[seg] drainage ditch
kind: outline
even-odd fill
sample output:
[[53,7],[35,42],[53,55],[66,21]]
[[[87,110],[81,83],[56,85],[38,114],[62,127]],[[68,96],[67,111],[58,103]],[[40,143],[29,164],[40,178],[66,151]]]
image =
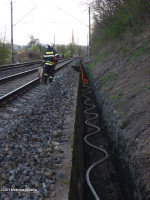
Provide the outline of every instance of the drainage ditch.
[[[92,131],[93,131],[93,127],[88,127],[85,123],[89,116],[85,116],[84,110],[88,108],[84,103],[84,98],[82,95],[83,91],[82,88],[83,84],[80,82],[78,92],[78,97],[75,127],[75,131],[73,151],[73,157],[72,172],[70,188],[69,196],[69,200],[95,200],[93,195],[87,184],[86,177],[86,172],[89,167],[94,163],[101,159],[105,156],[104,153],[97,150],[87,145],[84,141],[84,137]],[[99,126],[101,130],[100,132],[88,138],[89,142],[103,149],[107,150],[109,156],[107,160],[100,164],[90,172],[90,180],[93,187],[100,200],[125,200],[122,195],[120,187],[118,174],[116,172],[113,162],[113,153],[108,142],[107,135],[104,130],[102,121],[101,116],[96,106],[92,112],[98,113],[98,118],[93,121],[94,125]],[[95,104],[94,96],[90,95],[92,105]]]

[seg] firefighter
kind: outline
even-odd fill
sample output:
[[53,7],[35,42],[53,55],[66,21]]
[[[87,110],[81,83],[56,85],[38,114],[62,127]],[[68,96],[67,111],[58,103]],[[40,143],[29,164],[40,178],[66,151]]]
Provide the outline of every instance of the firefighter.
[[52,45],[47,45],[47,49],[44,54],[43,57],[43,65],[45,65],[44,78],[44,83],[47,84],[47,80],[49,77],[49,82],[51,83],[53,81],[54,75],[55,66],[57,62],[57,55],[58,55],[56,51],[53,47]]

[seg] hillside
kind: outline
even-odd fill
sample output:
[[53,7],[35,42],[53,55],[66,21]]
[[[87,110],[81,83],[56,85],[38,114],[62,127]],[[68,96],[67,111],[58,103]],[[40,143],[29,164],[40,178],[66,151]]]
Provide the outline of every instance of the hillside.
[[102,113],[104,121],[104,126],[112,145],[112,155],[114,158],[120,174],[120,180],[122,184],[122,188],[128,200],[146,200],[150,199],[150,124],[150,33],[148,33],[120,42],[115,41],[112,45],[108,45],[101,49],[97,56],[93,57],[91,62],[84,66],[87,72],[96,97],[97,103]]

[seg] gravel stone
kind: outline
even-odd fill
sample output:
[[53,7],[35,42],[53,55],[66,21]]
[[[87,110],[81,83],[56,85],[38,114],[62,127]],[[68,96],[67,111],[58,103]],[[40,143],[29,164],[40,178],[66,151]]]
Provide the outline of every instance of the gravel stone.
[[[0,193],[0,200],[5,198],[18,200],[20,199],[24,200],[33,199],[49,199],[50,196],[55,198],[56,194],[54,191],[51,195],[50,190],[52,193],[52,185],[54,186],[57,177],[63,177],[63,172],[58,173],[58,169],[61,169],[63,156],[58,155],[63,155],[63,150],[58,147],[68,139],[63,135],[63,128],[66,115],[69,112],[72,105],[72,101],[75,96],[75,87],[77,87],[78,75],[71,67],[65,67],[62,71],[55,74],[54,81],[50,84],[46,86],[42,84],[32,89],[21,96],[13,100],[11,103],[0,109],[0,156],[1,167],[0,170],[0,177],[2,178],[1,187],[10,188],[24,189],[27,187],[33,189],[37,189],[37,192],[29,192],[26,194],[23,192],[14,192]],[[57,172],[56,174],[55,168],[57,168]]]

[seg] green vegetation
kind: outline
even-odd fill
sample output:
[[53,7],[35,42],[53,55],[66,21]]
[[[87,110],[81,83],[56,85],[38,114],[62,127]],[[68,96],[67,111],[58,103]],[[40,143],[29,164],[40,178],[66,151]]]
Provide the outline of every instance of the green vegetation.
[[111,83],[110,82],[110,81],[107,81],[104,85],[102,89],[105,90],[106,87],[107,89],[108,85],[109,87]]
[[134,80],[134,81],[131,82],[131,85],[132,87],[138,82]]
[[[41,60],[42,56],[46,49],[46,45],[41,44],[39,39],[34,37],[32,34],[29,38],[29,40],[28,44],[24,46],[16,45],[14,43],[14,50],[13,54],[14,58],[14,62],[25,62],[33,60]],[[85,56],[87,51],[87,47],[83,46],[76,45],[75,42],[73,42],[67,45],[56,45],[55,47],[57,51],[60,55],[60,57],[64,58],[71,57],[76,57],[78,56],[83,57]],[[11,62],[10,57],[11,59],[11,45],[10,43],[6,43],[5,36],[4,34],[4,37],[0,38],[0,65],[6,64]]]
[[89,73],[89,80],[92,80],[93,78],[93,77],[92,73]]
[[119,101],[121,97],[123,94],[124,93],[120,90],[118,90],[117,94],[112,96],[111,95],[111,99],[115,100],[115,104],[117,105],[121,102]]
[[30,37],[30,40],[27,47],[27,50],[31,52],[40,52],[41,50],[41,46],[40,42],[38,38],[34,38],[34,37],[32,34]]
[[116,81],[119,77],[119,75],[120,74],[116,73],[110,71],[108,74],[105,74],[107,75],[102,77],[102,79],[101,77],[99,81],[102,82],[104,82],[103,90],[105,90],[105,88],[106,88],[112,84],[112,82]]
[[[116,0],[112,1],[108,0],[93,0],[91,4],[91,7],[94,13],[94,18],[95,20],[92,35],[92,49],[95,54],[100,48],[100,47],[109,42],[117,39],[121,40],[125,37],[137,35],[141,33],[145,30],[145,27],[149,24],[150,12],[150,1],[148,0],[129,0],[131,1],[123,0]],[[136,56],[141,54],[145,49],[146,48],[139,50],[136,55]],[[126,54],[126,50],[124,53]]]
[[118,111],[118,115],[120,118],[123,114],[124,113],[120,111],[119,113]]
[[112,77],[114,73],[113,72],[109,72],[107,75],[101,78],[100,77],[100,81],[105,81],[106,82]]
[[146,50],[148,49],[148,42],[145,43],[144,41],[144,43],[145,45],[138,50],[137,49],[136,53],[133,54],[129,61],[127,68],[129,68],[135,59],[140,55]]
[[106,51],[102,53],[97,55],[92,62],[90,62],[87,66],[88,69],[90,70],[94,68],[95,66],[96,68],[96,65],[100,62],[104,61],[104,59],[106,59],[108,55],[108,51]]
[[5,64],[9,62],[10,54],[11,50],[9,45],[6,43],[5,38],[4,36],[4,38],[0,38],[0,65],[1,65]]
[[117,127],[120,127],[121,126],[121,122],[119,122],[121,121],[117,122]]
[[10,52],[10,47],[6,44],[4,44],[0,42],[0,65],[1,65],[5,64],[9,62]]
[[[69,57],[73,57],[74,55],[78,55],[82,54],[82,50],[80,46],[79,46],[74,43],[70,43],[69,45],[56,45],[55,47],[58,53],[59,53],[63,56],[62,57],[68,58]],[[44,48],[40,43],[39,39],[38,38],[34,38],[34,36],[32,35],[30,36],[30,40],[29,42],[26,50],[30,52],[41,52],[43,54],[45,50],[45,46]]]
[[63,56],[63,57],[67,58],[68,57],[74,57],[72,56],[76,54],[80,55],[82,53],[77,50],[81,49],[76,45],[71,43],[68,45],[59,45],[56,47],[58,52],[60,52]]
[[134,93],[137,91],[135,89],[131,89],[131,92]]
[[141,86],[141,88],[148,89],[150,89],[150,85],[145,84],[147,83],[142,83]]
[[117,73],[115,73],[113,77],[113,79],[114,81],[118,79],[119,78],[119,74]]

